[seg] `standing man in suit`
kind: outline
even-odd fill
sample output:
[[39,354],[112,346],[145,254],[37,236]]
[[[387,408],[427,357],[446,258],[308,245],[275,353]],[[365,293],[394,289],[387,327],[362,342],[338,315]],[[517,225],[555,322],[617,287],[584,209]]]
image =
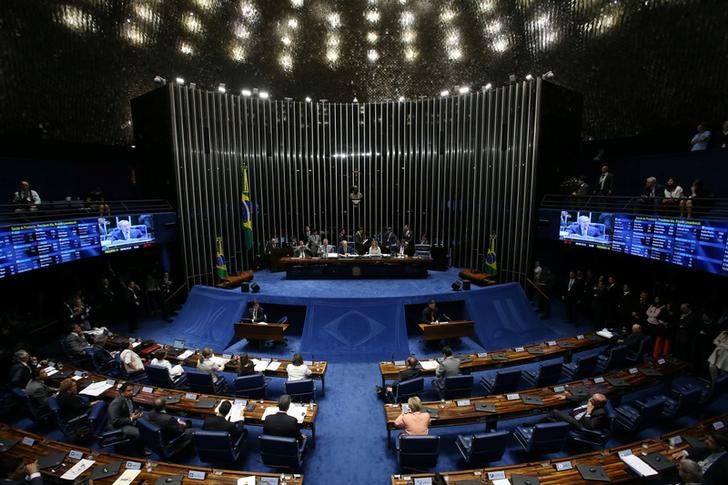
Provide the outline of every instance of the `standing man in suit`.
[[567,318],[569,322],[577,323],[577,310],[580,303],[580,297],[583,291],[582,285],[577,278],[575,271],[570,271],[568,280],[563,292],[562,299],[565,305]]
[[402,240],[406,241],[411,246],[414,242],[414,235],[412,230],[411,229],[409,224],[405,224],[403,228],[403,233]]
[[283,394],[278,401],[278,412],[274,414],[267,416],[264,422],[263,429],[263,434],[267,435],[285,437],[291,437],[297,439],[299,445],[305,444],[307,437],[301,433],[299,424],[297,419],[287,414],[289,408],[291,403],[291,397],[287,394]]
[[264,309],[262,308],[257,300],[254,300],[249,308],[248,313],[248,317],[253,323],[260,322],[267,322],[267,317]]
[[609,173],[609,168],[606,164],[601,167],[601,173],[597,180],[596,185],[595,193],[598,195],[607,196],[612,195],[614,176],[610,171]]
[[[563,410],[552,410],[547,419],[553,421],[563,421],[568,423],[575,429],[599,430],[605,427],[607,416],[605,408],[607,401],[606,396],[600,393],[595,393],[584,403],[569,411]],[[561,394],[558,398],[563,400],[567,399],[572,400],[574,399]]]
[[705,447],[691,447],[686,450],[674,453],[672,456],[673,460],[684,460],[688,459],[696,462],[702,471],[704,485],[716,485],[728,483],[728,437],[723,433],[712,432],[705,435]]
[[387,227],[384,234],[381,242],[383,247],[388,251],[389,251],[391,247],[397,244],[398,239],[394,232],[393,233],[392,227]]
[[434,299],[429,301],[427,306],[423,309],[421,321],[425,323],[431,323],[439,321],[440,313],[437,307]]
[[141,310],[141,305],[140,288],[133,280],[129,280],[125,289],[123,298],[126,316],[128,324],[128,330],[130,333],[136,331]]
[[12,366],[11,366],[9,378],[9,384],[10,388],[26,389],[25,388],[32,377],[32,368],[36,366],[34,362],[35,358],[30,355],[27,351],[21,349],[15,352]]
[[146,419],[160,427],[163,439],[166,441],[171,441],[176,439],[185,434],[185,440],[191,442],[193,432],[188,422],[182,420],[166,413],[166,402],[164,398],[156,398],[153,403],[153,411],[146,416]]
[[366,252],[368,248],[366,245],[368,239],[365,234],[363,226],[359,226],[357,230],[354,235],[354,245],[356,253],[362,255]]
[[108,415],[109,425],[112,429],[121,430],[124,436],[133,440],[138,440],[140,436],[140,432],[136,426],[136,421],[143,416],[142,412],[134,409],[134,405],[132,400],[134,388],[129,382],[123,382],[120,387],[117,396],[113,399],[108,408]]
[[329,240],[326,238],[324,238],[321,245],[318,249],[318,256],[321,257],[326,257],[329,255],[328,254],[336,252],[336,248],[332,245],[329,244]]
[[205,418],[202,429],[206,431],[225,431],[229,433],[234,443],[242,436],[247,436],[247,431],[243,425],[243,421],[232,422],[227,420],[227,416],[230,412],[232,405],[230,401],[224,400],[218,407],[214,416],[210,416]]

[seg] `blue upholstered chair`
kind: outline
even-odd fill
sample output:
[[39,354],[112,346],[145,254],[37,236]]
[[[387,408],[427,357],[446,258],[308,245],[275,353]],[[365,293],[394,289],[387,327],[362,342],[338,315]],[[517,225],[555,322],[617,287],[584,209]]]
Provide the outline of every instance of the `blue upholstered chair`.
[[234,392],[236,396],[244,397],[254,399],[265,399],[267,392],[267,383],[263,374],[261,373],[258,373],[249,375],[236,377],[234,381]]
[[540,364],[536,370],[524,370],[522,376],[530,387],[542,387],[556,384],[559,380],[562,368],[562,362],[556,361],[557,362],[546,364]]
[[486,394],[499,394],[515,390],[518,388],[521,375],[521,369],[511,369],[505,370],[497,371],[494,376],[482,377],[480,383]]
[[569,431],[568,436],[569,440],[575,443],[592,447],[604,448],[612,433],[612,428],[615,417],[615,411],[610,402],[608,400],[605,406],[605,410],[607,417],[605,425],[602,429],[592,430],[583,428],[581,429],[573,429]]
[[259,436],[261,459],[266,466],[277,468],[291,469],[295,470],[300,468],[306,443],[305,439],[301,444],[295,438],[266,435]]
[[652,346],[653,341],[652,337],[646,336],[641,339],[637,349],[634,351],[630,351],[628,348],[624,358],[626,361],[637,364],[645,361],[645,357],[649,355],[652,349],[653,345]]
[[539,423],[533,426],[517,426],[513,434],[519,444],[527,453],[532,454],[554,453],[562,450],[566,442],[569,428],[569,424],[565,422],[556,422],[552,423]]
[[188,434],[184,433],[172,440],[165,439],[162,435],[161,428],[154,423],[144,418],[141,418],[136,421],[143,442],[146,448],[150,449],[164,460],[169,460],[184,450],[191,442],[191,438]]
[[212,431],[196,430],[193,435],[193,441],[197,454],[201,461],[208,463],[219,464],[233,464],[239,460],[245,441],[245,435],[241,434],[235,441],[227,431]]
[[400,382],[400,383],[394,386],[393,392],[394,396],[394,401],[401,403],[406,402],[411,396],[421,396],[424,390],[424,378],[419,377]]
[[90,407],[88,412],[68,420],[61,417],[59,406],[55,394],[48,398],[48,406],[51,412],[55,417],[55,421],[67,440],[71,442],[87,441],[103,431],[106,414],[108,404],[105,402],[99,402]]
[[466,398],[471,396],[474,379],[472,375],[458,375],[446,377],[440,381],[433,381],[436,382],[441,382],[441,384],[436,386],[435,387],[441,399]]
[[565,377],[570,380],[576,379],[592,375],[596,366],[599,355],[593,355],[586,357],[578,357],[571,362],[562,364],[562,371]]
[[223,394],[226,389],[226,382],[224,376],[218,375],[217,382],[213,382],[212,374],[191,369],[186,370],[188,387],[194,392],[206,394]]
[[664,396],[658,395],[642,400],[636,400],[628,404],[620,406],[616,409],[616,415],[614,423],[615,429],[627,433],[632,433],[656,421],[662,414],[665,403]]
[[186,374],[183,373],[182,375],[176,378],[172,378],[167,368],[161,366],[149,365],[146,368],[147,378],[152,385],[165,388],[179,388],[186,385]]
[[461,455],[468,466],[483,463],[493,462],[500,460],[505,450],[509,433],[508,431],[495,431],[471,435],[458,435],[456,442],[456,446]]
[[599,355],[596,368],[597,372],[601,372],[618,367],[624,363],[629,349],[623,345],[617,345],[607,350],[606,353]]
[[399,466],[403,469],[419,471],[434,468],[437,464],[439,453],[440,436],[401,436],[397,441],[396,453]]
[[662,418],[667,419],[671,419],[683,414],[688,413],[692,410],[699,409],[702,392],[700,387],[695,386],[679,390],[672,390],[672,397],[664,396],[664,405],[662,413]]
[[292,381],[286,381],[284,385],[285,393],[290,395],[293,401],[302,402],[311,401],[315,400],[315,387],[313,379],[302,379],[304,380]]

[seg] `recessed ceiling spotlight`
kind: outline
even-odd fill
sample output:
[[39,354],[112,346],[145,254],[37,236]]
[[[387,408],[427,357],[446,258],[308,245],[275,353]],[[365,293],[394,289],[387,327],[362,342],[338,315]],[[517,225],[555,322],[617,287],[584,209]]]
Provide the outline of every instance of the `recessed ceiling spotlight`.
[[458,90],[459,94],[466,94],[470,92],[470,88],[467,86],[461,86]]
[[220,83],[218,86],[218,92],[222,93],[226,93],[226,86],[224,83]]
[[308,96],[305,98],[305,102],[307,103],[311,103],[312,102],[312,98]]
[[449,96],[450,93],[449,90],[443,90],[440,92],[440,96],[442,97],[446,97]]
[[534,78],[533,77],[531,74],[527,74],[525,77],[525,80],[530,81]]
[[259,94],[259,98],[262,99],[268,99],[269,97],[269,93],[266,91],[260,91]]
[[186,84],[184,78],[180,77],[176,77],[175,80],[176,83],[182,85]]
[[241,90],[241,94],[246,97],[250,97],[252,94],[251,90],[245,88]]

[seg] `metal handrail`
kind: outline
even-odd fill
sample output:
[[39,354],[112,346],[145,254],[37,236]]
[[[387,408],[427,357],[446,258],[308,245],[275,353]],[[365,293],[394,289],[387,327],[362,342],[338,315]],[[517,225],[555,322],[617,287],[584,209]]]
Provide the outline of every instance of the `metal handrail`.
[[540,288],[539,284],[536,283],[529,278],[526,278],[526,283],[530,286],[535,290],[546,300],[550,300],[549,296]]
[[[565,194],[545,194],[541,200],[539,207],[545,209],[574,210],[591,210],[599,212],[615,212],[633,214],[649,214],[670,217],[680,217],[687,212],[683,208],[682,212],[678,202],[668,203],[670,199],[660,198],[648,200],[641,197],[589,195],[578,196]],[[707,197],[693,200],[693,210],[695,218],[720,220],[728,219],[728,198],[714,197]]]
[[71,217],[92,217],[101,215],[101,211],[97,206],[104,204],[109,207],[105,215],[125,215],[156,212],[172,211],[173,207],[167,200],[159,199],[134,199],[132,200],[91,201],[77,200],[68,200],[44,202],[32,210],[23,208],[19,211],[19,206],[15,204],[0,204],[0,221],[7,223],[19,222],[18,223],[61,219]]

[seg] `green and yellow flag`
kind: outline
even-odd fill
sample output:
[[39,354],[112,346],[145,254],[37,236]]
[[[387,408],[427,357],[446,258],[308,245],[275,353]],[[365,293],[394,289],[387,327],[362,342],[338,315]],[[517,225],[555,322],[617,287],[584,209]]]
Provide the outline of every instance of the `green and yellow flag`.
[[497,275],[496,249],[496,236],[491,234],[490,238],[490,242],[485,261],[485,272],[493,276]]
[[250,190],[248,178],[248,167],[247,163],[243,163],[242,168],[242,193],[241,197],[242,207],[243,229],[244,243],[246,249],[250,250],[253,246],[252,212],[251,209],[250,194]]
[[220,279],[226,278],[228,276],[228,272],[224,256],[223,249],[223,241],[222,237],[217,237],[216,240],[217,244],[216,267],[215,269],[217,277]]

